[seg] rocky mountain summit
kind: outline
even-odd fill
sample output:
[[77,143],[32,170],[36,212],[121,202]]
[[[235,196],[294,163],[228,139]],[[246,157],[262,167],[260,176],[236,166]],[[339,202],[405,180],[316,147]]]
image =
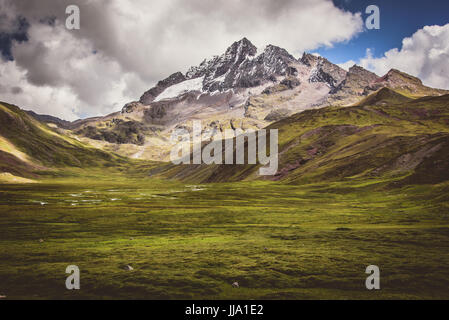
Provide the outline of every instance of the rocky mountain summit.
[[253,129],[257,130],[297,113],[330,105],[343,106],[353,105],[383,88],[391,88],[406,97],[436,96],[448,93],[448,91],[430,88],[423,85],[420,79],[392,69],[383,78],[355,64],[347,71],[322,57],[306,52],[298,60],[286,50],[270,44],[260,51],[248,39],[244,38],[233,43],[224,53],[205,60],[197,66],[189,68],[185,73],[177,72],[158,82],[155,86],[144,93],[139,100],[126,104],[121,112],[102,117],[82,120],[66,126],[80,139],[87,139],[89,143],[130,157],[158,160],[168,160],[170,146],[169,142],[171,133],[176,128],[191,128],[192,120],[201,120],[204,130],[208,132],[218,132],[230,128]]
[[297,75],[297,70],[289,65],[298,61],[284,49],[271,45],[267,46],[261,54],[257,56],[257,48],[248,39],[244,38],[234,43],[228,48],[224,54],[205,60],[198,66],[191,67],[185,75],[180,72],[175,73],[158,83],[155,87],[144,93],[140,100],[141,104],[148,104],[152,102],[167,88],[183,82],[187,87],[195,82],[192,80],[199,79],[195,83],[198,85],[193,88],[198,91],[210,93],[217,92],[222,92],[231,89],[257,87],[267,81],[276,82],[278,76]]

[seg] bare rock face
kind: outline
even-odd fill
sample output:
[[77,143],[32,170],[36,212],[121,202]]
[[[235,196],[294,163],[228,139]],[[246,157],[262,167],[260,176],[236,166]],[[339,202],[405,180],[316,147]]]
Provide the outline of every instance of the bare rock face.
[[299,79],[292,77],[288,77],[281,81],[280,84],[285,86],[289,89],[292,89],[300,85],[301,83]]
[[264,52],[253,60],[247,60],[229,73],[224,82],[221,89],[222,90],[234,87],[246,88],[255,87],[260,85],[267,81],[276,81],[276,76],[281,76],[286,75],[289,70],[289,63],[295,60],[283,49],[273,46],[267,46]]
[[304,53],[303,57],[299,61],[312,68],[311,75],[309,79],[310,82],[323,82],[327,84],[332,90],[336,88],[345,80],[347,73],[344,69],[330,62],[326,59],[321,57],[310,54]]
[[186,77],[180,72],[178,72],[173,74],[167,78],[159,82],[156,86],[144,93],[140,99],[140,103],[147,105],[151,103],[155,98],[167,88],[171,86],[182,82],[186,80]]
[[379,79],[377,75],[359,66],[355,65],[349,69],[346,79],[336,88],[330,92],[332,94],[340,92],[343,92],[347,94],[360,96],[363,95],[365,88],[369,86]]
[[299,61],[309,67],[313,67],[317,65],[319,58],[318,56],[304,52],[303,56],[299,59]]
[[280,83],[268,87],[261,93],[266,94],[271,94],[284,91],[287,90],[291,90],[297,87],[301,84],[300,80],[294,77],[287,77],[281,81],[280,82]]
[[350,68],[344,81],[343,81],[335,88],[330,91],[330,95],[328,101],[332,104],[348,104],[353,103],[359,100],[362,96],[366,95],[366,88],[376,82],[379,78],[377,75],[359,66],[355,65]]

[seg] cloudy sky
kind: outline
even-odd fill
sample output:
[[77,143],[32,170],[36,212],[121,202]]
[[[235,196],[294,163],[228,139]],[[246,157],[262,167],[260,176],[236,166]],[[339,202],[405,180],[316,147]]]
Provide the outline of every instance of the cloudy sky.
[[[406,8],[398,4],[406,1],[325,0],[169,0],[160,1],[138,0],[0,0],[0,99],[40,113],[54,115],[68,120],[111,113],[121,109],[125,103],[135,100],[158,81],[177,71],[185,72],[191,65],[197,65],[205,58],[224,52],[229,45],[245,36],[260,48],[271,43],[285,48],[298,57],[305,51],[316,52],[345,67],[357,63],[380,74],[394,67],[420,77],[429,85],[449,89],[448,74],[449,36],[448,1],[427,0],[424,5],[419,1],[407,1]],[[381,30],[368,30],[364,27],[365,9],[368,4],[377,4],[381,10]],[[69,30],[65,28],[66,7],[72,4],[78,5],[81,12],[81,30]]]

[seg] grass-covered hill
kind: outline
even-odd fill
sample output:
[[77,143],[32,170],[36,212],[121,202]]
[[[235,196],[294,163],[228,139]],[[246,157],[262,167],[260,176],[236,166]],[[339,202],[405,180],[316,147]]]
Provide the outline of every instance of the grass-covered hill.
[[409,102],[413,100],[413,99],[405,96],[391,89],[385,87],[370,95],[355,104],[357,106],[385,106],[392,105]]
[[196,182],[212,182],[268,179],[292,183],[301,183],[351,179],[356,180],[377,179],[390,180],[395,184],[412,183],[437,183],[449,179],[449,95],[434,97],[425,97],[413,100],[385,87],[372,94],[355,106],[347,107],[330,107],[302,112],[270,125],[267,129],[279,129],[279,170],[276,176],[262,177],[258,175],[258,165],[228,166],[224,165],[204,166],[185,165],[181,166],[169,166],[164,173],[165,176]]
[[[350,107],[329,107],[302,112],[272,124],[267,129],[279,129],[279,170],[275,176],[259,176],[259,165],[185,165],[175,166],[170,163],[159,165],[142,163],[138,170],[141,176],[154,175],[183,180],[187,182],[225,182],[267,179],[291,184],[328,181],[353,180],[390,181],[396,185],[407,184],[437,183],[449,179],[449,95],[413,99],[391,89],[382,88]],[[95,167],[116,167],[132,161],[85,144],[59,130],[44,124],[16,106],[0,103],[0,172],[31,179],[45,171],[73,167],[84,169]]]
[[36,172],[67,167],[76,167],[83,168],[103,166],[109,166],[115,163],[119,163],[124,161],[123,159],[114,155],[86,145],[55,130],[44,124],[16,106],[1,102],[0,105],[0,172],[7,173],[10,175],[28,178],[37,177]]

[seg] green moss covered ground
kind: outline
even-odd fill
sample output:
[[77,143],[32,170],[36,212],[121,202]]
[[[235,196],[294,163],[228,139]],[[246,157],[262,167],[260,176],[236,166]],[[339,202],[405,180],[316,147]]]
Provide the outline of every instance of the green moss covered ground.
[[[56,178],[31,185],[0,185],[0,294],[13,299],[72,299],[87,298],[162,299],[381,299],[449,299],[449,225],[448,204],[449,184],[404,187],[392,189],[383,180],[323,183],[297,186],[268,182],[250,182],[191,185],[155,179],[133,178],[118,172],[92,171],[86,177]],[[381,291],[368,291],[365,287],[365,268],[373,263],[381,269]],[[81,291],[65,290],[65,267],[75,264],[81,268]],[[124,265],[131,265],[134,271],[123,270]],[[239,281],[240,288],[231,288],[234,281]]]

